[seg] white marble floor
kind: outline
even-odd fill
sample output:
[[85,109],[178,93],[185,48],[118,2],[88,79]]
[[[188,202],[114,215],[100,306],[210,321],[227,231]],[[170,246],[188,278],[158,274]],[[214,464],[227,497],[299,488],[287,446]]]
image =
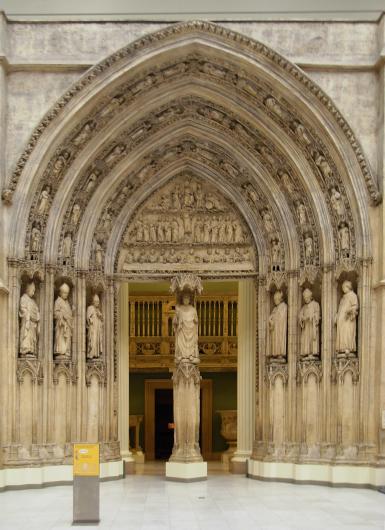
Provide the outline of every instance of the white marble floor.
[[[334,488],[261,482],[224,473],[211,474],[207,482],[189,484],[168,482],[159,474],[147,474],[145,468],[140,475],[128,476],[127,479],[101,483],[101,524],[86,528],[141,530],[263,530],[385,530],[385,495],[378,492],[362,489]],[[59,486],[42,489],[0,492],[0,530],[62,530],[71,528],[72,518],[72,486]]]

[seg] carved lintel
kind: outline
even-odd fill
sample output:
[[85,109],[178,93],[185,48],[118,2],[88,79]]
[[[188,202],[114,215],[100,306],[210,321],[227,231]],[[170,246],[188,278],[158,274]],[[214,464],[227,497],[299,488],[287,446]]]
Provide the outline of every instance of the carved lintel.
[[359,361],[357,357],[350,357],[346,358],[337,358],[333,360],[332,370],[331,375],[332,382],[335,383],[344,384],[345,375],[350,372],[352,376],[352,380],[353,384],[357,384],[360,376],[360,372]]
[[18,383],[23,383],[25,374],[28,373],[30,374],[33,382],[38,384],[42,384],[44,378],[43,367],[41,361],[35,358],[31,357],[18,358],[17,363],[16,375]]
[[297,362],[297,383],[307,384],[310,375],[314,375],[318,384],[322,380],[322,364],[321,360],[314,359],[310,360],[306,359],[302,359]]

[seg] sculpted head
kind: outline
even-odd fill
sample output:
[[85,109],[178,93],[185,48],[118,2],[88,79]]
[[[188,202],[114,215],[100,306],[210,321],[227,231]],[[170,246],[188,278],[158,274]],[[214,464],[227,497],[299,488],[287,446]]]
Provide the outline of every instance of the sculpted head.
[[307,288],[303,291],[303,298],[305,303],[307,304],[311,302],[313,298],[313,295],[311,290]]
[[95,307],[99,307],[100,305],[100,299],[98,295],[96,294],[95,293],[92,299],[93,304]]
[[26,288],[26,292],[28,296],[32,298],[34,296],[36,288],[34,282],[31,282],[27,284]]
[[190,296],[190,294],[186,292],[185,291],[182,295],[182,304],[185,306],[190,305],[191,301]]
[[70,290],[70,287],[65,283],[64,283],[60,286],[59,291],[60,297],[64,299],[64,300],[68,299],[69,294]]
[[283,295],[282,291],[278,290],[274,293],[274,295],[273,300],[274,298],[274,304],[277,306],[281,303],[283,299]]
[[342,285],[342,289],[343,293],[347,293],[353,289],[351,281],[347,280],[345,280]]

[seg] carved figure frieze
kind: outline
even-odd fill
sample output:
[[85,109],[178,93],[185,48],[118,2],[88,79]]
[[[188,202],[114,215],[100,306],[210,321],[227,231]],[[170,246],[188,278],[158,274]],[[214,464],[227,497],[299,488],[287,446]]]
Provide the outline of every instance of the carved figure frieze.
[[343,295],[340,301],[337,314],[335,319],[336,329],[336,352],[338,357],[355,357],[357,350],[356,338],[357,332],[357,320],[359,305],[358,298],[356,294],[353,290],[352,284],[349,280],[345,280],[342,284],[342,289]]
[[199,270],[225,269],[255,271],[255,254],[250,233],[246,225],[230,204],[210,185],[191,177],[177,179],[166,185],[147,200],[129,224],[124,241],[122,271],[131,271],[147,269],[166,270],[172,269],[181,270],[188,268]]

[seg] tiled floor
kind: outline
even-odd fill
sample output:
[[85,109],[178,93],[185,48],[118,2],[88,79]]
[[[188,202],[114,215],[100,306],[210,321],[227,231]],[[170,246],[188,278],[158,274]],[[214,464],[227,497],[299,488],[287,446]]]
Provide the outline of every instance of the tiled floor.
[[[149,466],[139,469],[140,474],[121,480],[101,483],[101,524],[86,528],[141,530],[164,529],[187,530],[257,530],[261,529],[278,530],[385,530],[385,495],[371,490],[297,485],[261,482],[221,472],[219,466],[210,469],[210,475],[207,482],[185,484],[181,483],[166,482],[160,473],[162,468]],[[44,489],[0,492],[0,530],[26,530],[70,529],[72,521],[72,486],[58,486]]]

